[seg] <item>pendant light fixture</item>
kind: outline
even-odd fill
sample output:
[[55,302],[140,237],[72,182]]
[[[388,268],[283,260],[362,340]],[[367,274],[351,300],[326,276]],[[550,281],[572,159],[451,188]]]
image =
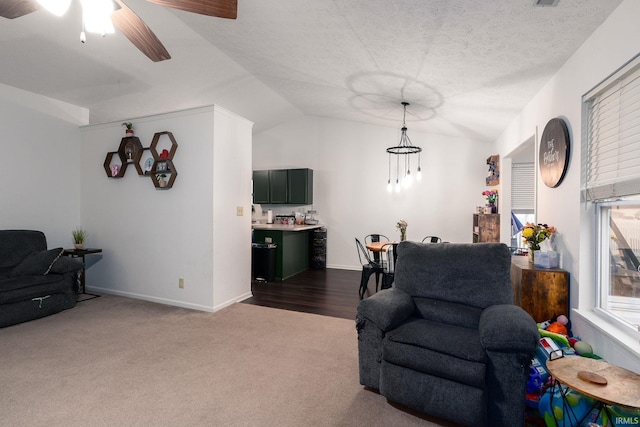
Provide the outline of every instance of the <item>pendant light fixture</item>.
[[[413,145],[407,133],[406,120],[406,110],[409,103],[403,101],[403,122],[401,130],[401,137],[398,145],[385,149],[389,156],[389,164],[387,190],[391,193],[395,187],[395,192],[400,192],[403,187],[408,188],[412,185],[413,179],[411,172],[411,156],[417,153],[417,161],[416,180],[421,182],[422,176],[420,162],[420,155],[422,148]],[[396,168],[395,181],[392,184],[392,163],[395,163]],[[394,159],[392,155],[396,156]]]

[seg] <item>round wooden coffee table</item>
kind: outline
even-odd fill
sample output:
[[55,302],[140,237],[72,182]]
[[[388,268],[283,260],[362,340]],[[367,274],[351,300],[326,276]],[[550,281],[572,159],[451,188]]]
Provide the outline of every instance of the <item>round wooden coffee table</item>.
[[[547,369],[556,381],[580,393],[603,403],[615,406],[620,406],[635,409],[640,409],[640,375],[620,367],[612,365],[604,361],[578,356],[568,356],[559,359],[547,361]],[[602,384],[604,378],[606,384]]]

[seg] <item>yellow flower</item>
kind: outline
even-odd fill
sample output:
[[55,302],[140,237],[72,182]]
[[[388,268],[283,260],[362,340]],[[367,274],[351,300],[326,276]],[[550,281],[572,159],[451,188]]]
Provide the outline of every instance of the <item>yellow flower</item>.
[[522,235],[524,239],[529,238],[533,236],[534,232],[535,231],[531,228],[527,228],[529,227],[522,229]]

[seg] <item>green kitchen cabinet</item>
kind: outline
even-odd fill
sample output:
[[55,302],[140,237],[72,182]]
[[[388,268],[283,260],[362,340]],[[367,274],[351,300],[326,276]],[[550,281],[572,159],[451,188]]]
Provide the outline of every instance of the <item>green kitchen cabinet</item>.
[[288,172],[288,204],[297,204],[306,205],[313,204],[313,169],[290,169]]
[[269,170],[269,181],[270,199],[270,203],[275,204],[284,204],[288,203],[288,170]]
[[313,170],[306,168],[294,169],[260,170],[253,171],[253,203],[258,204],[283,204],[308,205],[313,203]]
[[257,204],[270,203],[269,175],[269,170],[258,170],[253,172],[253,203]]
[[310,249],[310,231],[258,230],[254,230],[253,235],[254,242],[265,242],[266,238],[270,238],[272,243],[276,244],[276,255],[275,278],[278,280],[284,280],[309,269]]

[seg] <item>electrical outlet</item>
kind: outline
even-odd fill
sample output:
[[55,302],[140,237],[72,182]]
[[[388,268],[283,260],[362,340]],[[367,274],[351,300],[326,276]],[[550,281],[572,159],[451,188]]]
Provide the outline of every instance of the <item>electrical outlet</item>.
[[179,287],[180,289],[184,289],[184,278],[179,278]]
[[237,209],[237,216],[243,216],[243,208],[242,206],[238,206]]

